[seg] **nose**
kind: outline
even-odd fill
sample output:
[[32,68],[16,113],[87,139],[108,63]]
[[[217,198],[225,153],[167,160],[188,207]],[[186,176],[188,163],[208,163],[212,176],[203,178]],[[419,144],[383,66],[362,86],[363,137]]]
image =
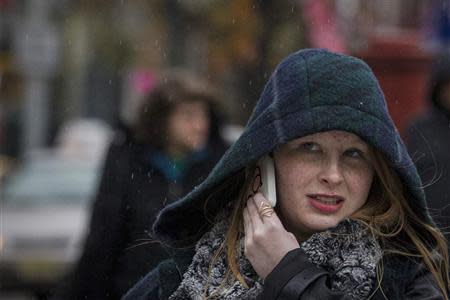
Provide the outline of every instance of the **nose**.
[[321,172],[319,174],[319,180],[324,183],[328,185],[334,186],[338,185],[343,182],[344,179],[342,171],[338,161],[333,159],[329,159],[331,160],[328,160],[323,164]]

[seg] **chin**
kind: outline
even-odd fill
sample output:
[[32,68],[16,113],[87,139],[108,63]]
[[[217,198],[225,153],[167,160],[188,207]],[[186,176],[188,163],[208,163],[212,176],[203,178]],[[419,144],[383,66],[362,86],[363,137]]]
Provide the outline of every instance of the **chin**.
[[337,219],[333,218],[327,219],[329,218],[323,219],[325,218],[316,218],[316,220],[308,223],[306,227],[308,228],[310,232],[320,232],[337,226],[342,220],[343,219]]

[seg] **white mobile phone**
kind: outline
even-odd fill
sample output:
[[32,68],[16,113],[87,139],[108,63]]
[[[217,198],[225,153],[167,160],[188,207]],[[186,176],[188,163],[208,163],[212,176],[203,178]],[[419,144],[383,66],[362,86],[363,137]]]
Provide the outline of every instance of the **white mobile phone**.
[[262,158],[258,164],[260,168],[261,174],[261,186],[260,191],[266,198],[270,203],[272,207],[275,207],[277,199],[276,192],[276,184],[275,173],[274,162],[272,158],[268,155],[267,155]]

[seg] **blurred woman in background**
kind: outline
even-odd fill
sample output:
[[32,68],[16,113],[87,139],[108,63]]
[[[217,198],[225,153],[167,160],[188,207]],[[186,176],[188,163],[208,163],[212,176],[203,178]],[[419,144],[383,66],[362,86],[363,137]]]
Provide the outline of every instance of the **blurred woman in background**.
[[94,203],[89,234],[86,240],[83,253],[69,280],[58,289],[54,299],[118,299],[138,280],[162,260],[170,256],[166,250],[153,238],[151,226],[157,214],[162,208],[183,196],[203,180],[224,152],[227,146],[221,135],[221,121],[218,110],[218,100],[214,91],[206,83],[191,74],[179,71],[162,75],[158,83],[141,105],[135,126],[130,132],[118,134],[108,152],[98,193]]

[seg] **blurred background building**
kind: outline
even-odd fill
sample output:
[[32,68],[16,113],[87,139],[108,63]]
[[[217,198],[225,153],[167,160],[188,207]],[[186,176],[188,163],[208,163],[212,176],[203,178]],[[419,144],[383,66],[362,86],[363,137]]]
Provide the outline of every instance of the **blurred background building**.
[[[244,125],[268,75],[281,58],[300,48],[321,47],[362,57],[369,63],[379,77],[394,119],[402,133],[407,123],[426,108],[425,94],[430,59],[435,51],[450,48],[450,5],[449,0],[251,0],[50,0],[0,0],[0,178],[42,149],[53,149],[66,146],[60,153],[84,159],[83,149],[95,149],[100,158],[102,143],[107,144],[109,131],[122,124],[132,123],[139,100],[152,88],[156,76],[167,67],[179,66],[204,76],[223,93],[227,115],[233,124]],[[82,119],[94,120],[98,125],[80,127],[83,133],[90,132],[99,143],[92,147],[92,141],[79,141],[76,134],[68,135],[78,142],[71,142],[63,137],[68,123]]]

